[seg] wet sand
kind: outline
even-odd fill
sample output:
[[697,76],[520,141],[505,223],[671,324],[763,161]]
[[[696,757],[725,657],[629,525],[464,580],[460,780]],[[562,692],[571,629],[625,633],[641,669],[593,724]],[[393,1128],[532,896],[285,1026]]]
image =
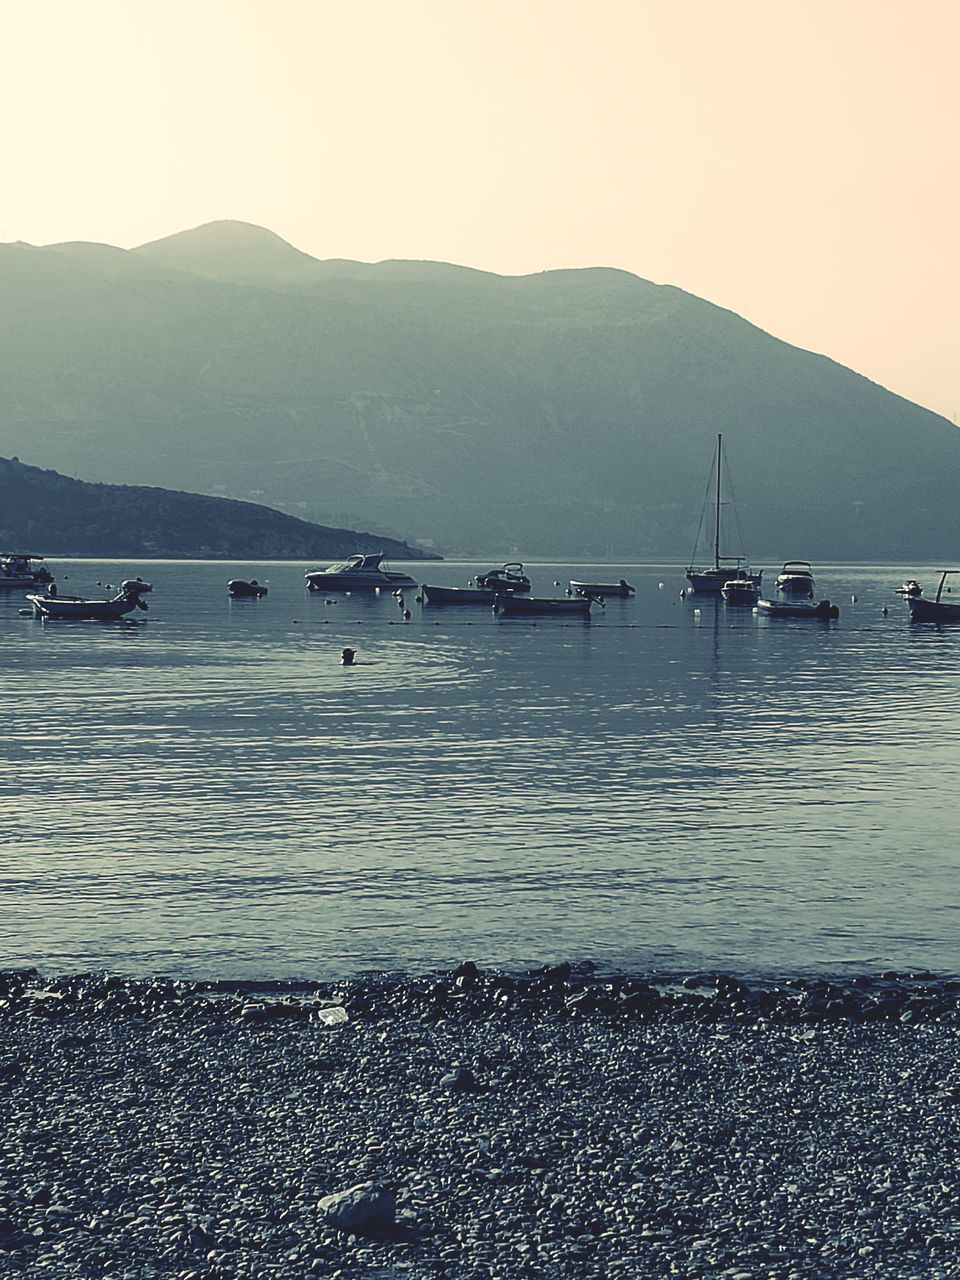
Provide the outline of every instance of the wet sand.
[[[960,984],[921,975],[751,986],[711,974],[673,981],[602,977],[563,966],[520,977],[477,972],[467,964],[453,973],[422,978],[376,977],[348,984],[203,984],[82,976],[47,981],[32,972],[0,974],[0,1275],[208,1280],[363,1276],[365,1280],[622,1277],[947,1277],[960,1274]],[[323,1196],[366,1181],[381,1184],[397,1195],[396,1225],[373,1237],[338,1230],[318,1205]]]

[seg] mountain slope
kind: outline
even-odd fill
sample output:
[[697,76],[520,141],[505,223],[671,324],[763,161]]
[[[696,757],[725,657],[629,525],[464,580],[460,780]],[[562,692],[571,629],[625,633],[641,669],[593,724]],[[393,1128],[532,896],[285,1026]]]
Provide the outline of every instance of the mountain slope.
[[0,246],[0,451],[105,478],[221,492],[299,509],[316,521],[387,528],[405,538],[432,539],[449,552],[641,556],[690,554],[716,432],[723,431],[749,547],[754,557],[951,558],[958,536],[952,481],[960,466],[960,436],[953,425],[827,359],[780,342],[739,317],[678,290],[611,269],[561,271],[511,279],[438,263],[320,263],[259,228],[213,223],[124,254],[124,270],[83,246]]
[[33,549],[46,555],[191,557],[202,558],[273,559],[339,558],[364,550],[382,550],[397,559],[422,559],[425,553],[379,536],[342,529],[323,528],[256,504],[148,487],[92,484],[20,463],[18,459],[0,459],[0,549]]

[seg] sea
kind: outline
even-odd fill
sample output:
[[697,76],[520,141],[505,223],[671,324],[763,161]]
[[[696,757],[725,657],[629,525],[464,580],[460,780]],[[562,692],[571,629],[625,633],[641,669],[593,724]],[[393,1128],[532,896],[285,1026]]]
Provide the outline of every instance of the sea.
[[[111,595],[107,585],[140,574],[155,587],[136,623],[43,623],[22,614],[23,595],[0,593],[1,740],[0,745],[0,967],[35,965],[46,973],[93,970],[193,978],[339,978],[374,970],[426,973],[465,961],[514,970],[564,960],[590,960],[602,971],[677,973],[719,969],[749,977],[927,969],[960,972],[957,829],[960,774],[960,630],[912,623],[896,587],[908,576],[936,588],[936,566],[816,566],[817,594],[840,605],[838,621],[767,619],[706,596],[686,595],[681,565],[528,564],[536,595],[561,595],[569,579],[631,581],[637,592],[582,619],[496,617],[488,608],[423,607],[408,589],[403,608],[392,596],[307,593],[302,563],[54,561],[61,593]],[[485,565],[451,561],[391,566],[434,584],[465,585]],[[230,577],[256,577],[270,588],[264,599],[231,600],[225,586]],[[354,666],[340,665],[344,646],[357,650]]]

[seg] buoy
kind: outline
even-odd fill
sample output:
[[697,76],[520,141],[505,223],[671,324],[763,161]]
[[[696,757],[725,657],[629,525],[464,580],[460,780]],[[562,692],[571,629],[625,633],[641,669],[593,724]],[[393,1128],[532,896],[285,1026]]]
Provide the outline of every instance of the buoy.
[[685,601],[687,593],[685,589],[681,589],[680,593],[680,598]]
[[852,604],[856,604],[858,600],[857,596],[854,594],[855,595],[851,595],[851,602]]
[[662,581],[658,583],[658,589],[663,589],[665,584]]
[[887,606],[884,605],[881,611],[882,615],[886,617],[888,615],[888,611]]
[[402,615],[405,621],[409,621],[412,616],[410,609],[404,609]]
[[341,664],[345,666],[353,665],[356,654],[355,650],[349,647],[345,647],[342,651],[341,656]]

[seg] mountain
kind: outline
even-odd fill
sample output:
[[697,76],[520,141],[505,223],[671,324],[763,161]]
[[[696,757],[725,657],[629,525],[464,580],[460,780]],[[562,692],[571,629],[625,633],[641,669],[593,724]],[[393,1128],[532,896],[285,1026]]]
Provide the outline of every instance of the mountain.
[[130,556],[253,559],[336,559],[364,550],[380,550],[397,559],[434,558],[421,551],[379,536],[342,529],[321,527],[257,504],[148,487],[88,483],[20,463],[18,458],[0,459],[0,550],[35,550],[38,554],[108,557]]
[[960,543],[953,497],[960,460],[960,434],[953,425],[826,358],[785,344],[722,307],[616,269],[598,268],[508,278],[443,263],[320,261],[259,227],[217,222],[127,251],[101,245],[0,245],[0,452],[113,481],[156,484],[261,500],[323,523],[384,528],[397,537],[458,552],[508,556],[686,557],[693,546],[716,433],[723,432],[748,548],[754,559],[953,559]]

